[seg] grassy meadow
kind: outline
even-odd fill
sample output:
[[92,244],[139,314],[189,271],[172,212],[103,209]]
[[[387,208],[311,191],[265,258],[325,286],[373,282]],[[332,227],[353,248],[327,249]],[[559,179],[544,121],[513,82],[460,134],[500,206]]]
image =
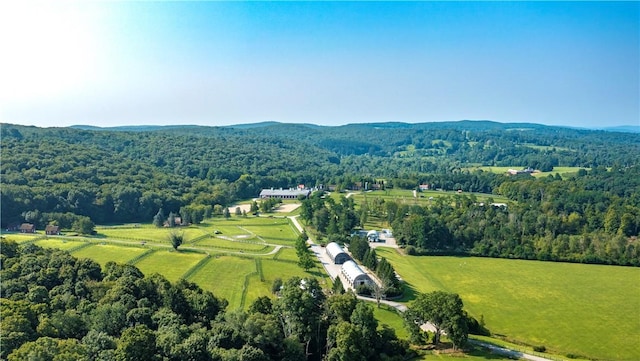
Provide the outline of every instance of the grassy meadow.
[[[555,166],[552,171],[548,172],[540,172],[532,173],[532,176],[537,177],[545,177],[551,175],[559,174],[560,176],[564,176],[577,173],[581,169],[586,169],[581,167],[569,167]],[[502,174],[506,173],[510,169],[523,169],[527,166],[478,166],[476,167],[468,168],[468,170],[481,170],[498,174]]]
[[462,298],[469,313],[477,319],[483,318],[487,326],[494,335],[532,345],[544,345],[549,351],[607,360],[640,360],[640,269],[628,267],[466,257],[413,257],[400,255],[396,250],[377,248],[378,255],[388,259],[408,285],[405,301],[411,301],[416,291],[425,292],[440,290],[458,293]]
[[[158,228],[150,224],[131,224],[96,227],[97,235],[93,237],[76,237],[54,236],[46,237],[42,234],[5,233],[3,237],[20,243],[31,242],[42,247],[69,250],[74,257],[92,259],[103,266],[110,261],[133,264],[146,274],[158,273],[173,282],[185,277],[218,296],[228,300],[230,309],[246,308],[259,296],[271,296],[271,287],[276,278],[287,279],[294,276],[304,277],[313,276],[326,281],[320,265],[306,272],[297,265],[298,258],[293,247],[298,234],[288,219],[279,217],[239,217],[233,216],[229,219],[214,218],[197,225],[172,229]],[[171,248],[168,236],[172,231],[183,232],[186,242],[176,252]]]
[[94,260],[103,266],[109,261],[113,261],[117,263],[126,263],[150,250],[142,247],[129,247],[111,244],[105,244],[97,243],[87,247],[83,248],[71,253],[74,257],[81,258],[89,258]]
[[135,263],[135,266],[141,270],[145,274],[149,275],[155,273],[161,274],[171,282],[175,282],[184,276],[183,275],[202,260],[206,258],[206,254],[202,253],[163,250],[154,252],[148,256]]

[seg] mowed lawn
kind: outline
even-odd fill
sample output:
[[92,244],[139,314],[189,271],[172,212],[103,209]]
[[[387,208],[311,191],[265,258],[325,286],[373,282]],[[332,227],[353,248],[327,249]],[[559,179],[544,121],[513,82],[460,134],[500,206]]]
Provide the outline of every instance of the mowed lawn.
[[298,236],[296,232],[288,219],[277,218],[273,218],[261,224],[255,225],[244,225],[242,228],[247,230],[254,234],[257,234],[264,242],[268,243],[286,245],[293,245]]
[[377,254],[388,259],[411,288],[421,292],[440,290],[458,293],[470,314],[478,319],[482,316],[491,332],[532,345],[544,345],[548,350],[564,354],[570,353],[605,360],[640,360],[640,268],[484,258],[460,257],[413,257],[400,255],[395,250],[378,248]]
[[[553,170],[549,172],[540,172],[532,173],[532,176],[537,177],[545,177],[549,175],[554,175],[557,173],[561,175],[567,174],[576,173],[581,169],[588,169],[590,168],[574,167],[564,167],[558,166],[553,168]],[[502,174],[507,173],[509,169],[520,170],[525,169],[527,166],[479,166],[477,167],[467,168],[470,170],[481,170],[498,174]]]
[[274,297],[271,291],[275,279],[280,278],[284,281],[295,276],[303,278],[311,276],[295,263],[276,261],[277,260],[262,259],[260,262],[264,279],[265,280],[260,280],[260,276],[258,273],[250,278],[245,301],[244,308],[247,309],[256,298],[263,296]]
[[220,220],[216,221],[212,228],[220,232],[219,236],[227,237],[244,240],[284,245],[289,245],[293,244],[298,235],[288,219],[279,217],[266,217],[232,217],[227,220]]
[[228,309],[232,310],[239,308],[242,304],[243,290],[245,282],[245,278],[253,273],[257,273],[255,260],[253,259],[228,256],[213,256],[210,260],[191,277],[188,280],[197,284],[203,289],[211,291],[217,297],[225,298],[229,303]]
[[217,237],[207,237],[191,244],[188,244],[188,246],[200,247],[204,247],[219,248],[224,250],[237,251],[245,251],[253,253],[267,253],[273,250],[273,246],[268,246],[264,244],[260,243],[241,242],[228,240]]
[[162,251],[157,251],[145,257],[134,265],[146,275],[150,275],[154,273],[158,273],[162,275],[170,281],[175,282],[181,278],[187,271],[193,267],[200,261],[206,257],[205,254],[190,252]]
[[369,304],[374,311],[374,315],[378,321],[379,325],[379,328],[382,328],[382,324],[386,324],[395,330],[396,334],[399,338],[408,339],[409,337],[409,333],[404,325],[404,322],[402,318],[395,309],[389,306],[381,304],[379,309],[376,303],[371,302],[367,304]]
[[425,206],[429,204],[429,198],[431,197],[435,198],[439,197],[454,196],[459,194],[464,196],[475,195],[478,201],[485,201],[491,197],[496,202],[505,202],[509,200],[502,196],[493,194],[464,192],[460,193],[452,191],[444,191],[430,190],[419,192],[417,194],[418,198],[413,198],[413,190],[395,189],[388,189],[390,190],[385,190],[366,192],[360,192],[356,193],[352,196],[357,204],[362,204],[366,198],[367,202],[372,202],[376,198],[380,198],[386,201],[394,201],[411,205],[415,204]]
[[109,244],[96,244],[91,246],[90,246],[71,253],[74,257],[81,258],[89,258],[94,260],[103,266],[109,261],[113,261],[117,263],[125,263],[149,250],[148,249],[139,247],[126,247]]
[[33,234],[11,233],[1,233],[2,237],[10,241],[14,241],[19,244],[25,242],[31,241],[35,238],[43,236],[42,234]]
[[48,238],[46,239],[39,240],[33,243],[39,247],[48,248],[56,248],[62,250],[68,250],[88,243],[84,242],[78,241],[70,241],[65,239],[59,238]]
[[169,237],[172,232],[182,232],[185,238],[185,242],[195,238],[206,234],[206,231],[201,228],[195,226],[170,228],[156,227],[150,224],[145,224],[138,227],[129,227],[125,226],[121,227],[96,227],[97,234],[111,239],[140,240],[145,240],[155,242],[170,244]]
[[282,261],[289,261],[298,262],[299,258],[297,255],[296,250],[293,248],[284,248],[284,247],[280,249],[276,255],[274,255],[274,259]]

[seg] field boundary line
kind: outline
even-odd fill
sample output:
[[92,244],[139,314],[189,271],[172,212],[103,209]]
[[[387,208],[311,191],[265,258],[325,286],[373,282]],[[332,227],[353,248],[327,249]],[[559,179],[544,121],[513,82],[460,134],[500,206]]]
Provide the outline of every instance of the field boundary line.
[[93,243],[89,242],[83,242],[83,243],[77,246],[71,248],[67,250],[66,251],[71,254],[72,253],[78,251],[82,249],[87,248],[94,245]]
[[127,260],[127,264],[132,265],[134,265],[141,261],[143,259],[150,256],[151,254],[155,253],[155,250],[154,249],[150,249],[141,254],[128,261]]
[[258,275],[257,269],[256,271],[250,273],[246,275],[244,280],[242,292],[241,296],[240,309],[244,309],[246,301],[246,298],[248,291],[250,279],[253,276]]
[[262,260],[259,258],[255,258],[256,269],[260,278],[260,281],[264,283],[265,279],[262,267]]
[[19,245],[24,245],[33,244],[39,240],[48,239],[49,237],[45,235],[40,235],[42,236],[37,236],[32,239],[19,243]]
[[200,270],[203,267],[212,259],[211,255],[207,252],[206,256],[195,265],[186,271],[180,278],[186,280],[187,280]]

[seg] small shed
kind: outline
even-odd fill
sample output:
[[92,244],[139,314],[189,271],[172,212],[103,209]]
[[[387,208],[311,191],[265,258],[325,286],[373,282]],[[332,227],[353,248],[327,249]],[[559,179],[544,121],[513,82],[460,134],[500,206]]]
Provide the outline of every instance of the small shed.
[[48,235],[59,235],[60,233],[60,227],[55,225],[47,225],[45,228],[45,234]]
[[26,223],[22,223],[24,224],[21,224],[19,229],[21,233],[35,233],[36,229],[34,224]]
[[327,245],[325,249],[327,254],[334,263],[335,264],[342,264],[350,259],[349,255],[344,251],[342,247],[335,242],[332,242]]
[[342,265],[341,272],[348,282],[351,287],[356,288],[360,286],[365,285],[371,284],[371,280],[367,274],[353,261],[349,260]]

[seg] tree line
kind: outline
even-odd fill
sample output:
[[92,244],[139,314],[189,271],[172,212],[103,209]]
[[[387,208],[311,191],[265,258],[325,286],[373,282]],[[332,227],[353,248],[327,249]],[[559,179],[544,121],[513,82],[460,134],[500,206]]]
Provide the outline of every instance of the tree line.
[[566,180],[553,176],[538,179],[528,176],[514,177],[498,186],[497,192],[514,200],[506,205],[497,205],[490,199],[485,202],[479,202],[474,195],[457,195],[450,197],[436,197],[427,207],[411,206],[389,202],[383,205],[384,215],[393,227],[395,237],[400,244],[407,246],[407,252],[411,254],[428,254],[464,253],[482,256],[628,265],[640,266],[640,245],[636,239],[640,230],[640,172],[637,166],[610,170],[598,168],[588,171],[584,170]]
[[295,278],[284,281],[276,290],[277,297],[258,297],[247,310],[226,310],[227,302],[185,280],[171,283],[158,274],[145,276],[136,267],[108,262],[103,270],[92,260],[75,258],[63,251],[43,249],[32,244],[19,246],[14,242],[1,239],[2,278],[0,358],[13,361],[37,358],[41,360],[127,360],[146,361],[175,360],[222,361],[249,360],[253,361],[288,360],[405,360],[411,352],[407,341],[398,340],[393,329],[383,325],[380,329],[371,307],[356,298],[353,293],[333,295],[322,289],[316,278]]
[[[442,217],[452,238],[446,247],[429,245],[415,239],[405,244],[428,250],[462,250],[483,255],[627,264],[635,263],[638,207],[637,156],[640,152],[640,135],[549,127],[530,124],[511,125],[488,122],[456,122],[412,125],[399,123],[350,125],[338,127],[274,124],[259,128],[245,127],[175,127],[133,131],[27,127],[3,124],[1,149],[3,161],[0,170],[0,225],[4,228],[24,222],[35,223],[39,230],[51,223],[81,233],[90,233],[93,224],[150,222],[161,208],[166,213],[180,214],[185,221],[195,223],[211,215],[224,215],[231,204],[238,200],[256,197],[262,188],[280,187],[287,188],[302,184],[339,190],[352,189],[392,188],[413,189],[424,183],[439,189],[502,194],[516,202],[507,209],[506,219],[491,220],[465,231],[463,223]],[[346,200],[322,207],[317,203],[303,205],[303,217],[323,236],[345,237],[353,226],[361,225],[373,209],[356,208]],[[537,180],[527,176],[510,176],[468,170],[476,164],[531,167],[584,166],[575,177]],[[435,227],[423,232],[442,232],[441,224],[425,217],[421,221]],[[385,137],[370,137],[379,128],[385,128]],[[395,219],[395,211],[375,211]],[[349,151],[346,143],[356,140]],[[506,235],[512,229],[518,237]]]

